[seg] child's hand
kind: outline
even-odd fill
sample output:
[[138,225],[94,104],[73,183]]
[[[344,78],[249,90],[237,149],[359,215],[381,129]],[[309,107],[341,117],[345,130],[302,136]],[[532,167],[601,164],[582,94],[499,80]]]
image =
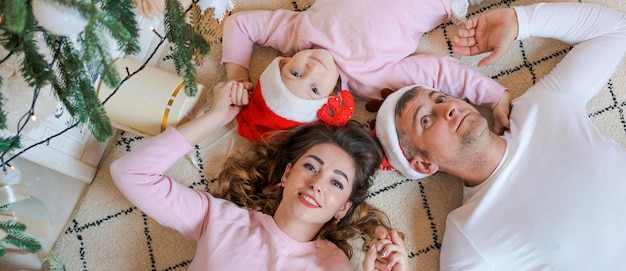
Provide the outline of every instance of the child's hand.
[[390,234],[384,227],[379,227],[375,229],[376,239],[372,241],[371,248],[368,250],[366,255],[362,264],[364,271],[376,271],[374,270],[383,271],[408,271],[408,255],[402,239],[396,230],[392,230]]
[[232,105],[243,106],[249,104],[249,90],[252,87],[250,82],[235,81],[231,80],[226,82],[226,83],[230,89],[230,96]]
[[493,111],[494,121],[493,132],[499,135],[503,135],[504,131],[510,129],[510,122],[509,117],[511,109],[511,104],[512,96],[508,91],[504,91],[498,102],[493,106]]

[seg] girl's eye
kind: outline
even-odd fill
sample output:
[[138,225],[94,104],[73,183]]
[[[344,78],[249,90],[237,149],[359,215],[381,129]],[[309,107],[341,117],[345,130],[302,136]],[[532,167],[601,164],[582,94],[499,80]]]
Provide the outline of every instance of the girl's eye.
[[343,189],[344,188],[343,183],[340,183],[342,182],[335,180],[333,180],[331,181],[334,186],[340,189]]
[[436,101],[437,103],[441,103],[445,102],[445,96],[443,95],[438,97],[437,97]]
[[314,86],[312,86],[312,89],[313,93],[318,94],[319,94],[319,90]]
[[297,77],[301,77],[301,74],[296,71],[292,71],[290,72],[292,76]]

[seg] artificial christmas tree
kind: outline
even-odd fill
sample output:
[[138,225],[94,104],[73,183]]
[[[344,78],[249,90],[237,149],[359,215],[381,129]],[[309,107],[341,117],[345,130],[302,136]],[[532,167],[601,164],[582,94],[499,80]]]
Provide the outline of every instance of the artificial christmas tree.
[[[183,2],[176,0],[0,0],[0,44],[6,53],[0,56],[0,90],[3,88],[3,68],[11,76],[19,76],[29,86],[15,91],[33,92],[30,106],[19,119],[13,134],[7,135],[7,113],[4,109],[6,101],[14,102],[0,91],[0,129],[5,131],[0,138],[0,169],[6,174],[12,160],[31,148],[44,143],[54,144],[51,139],[78,126],[86,126],[93,137],[99,142],[105,142],[113,133],[113,128],[103,105],[117,90],[122,84],[144,68],[149,59],[135,71],[120,75],[113,62],[116,57],[131,56],[139,51],[137,15],[160,18],[165,26],[165,36],[153,31],[163,42],[166,38],[171,45],[172,61],[182,80],[185,95],[194,96],[198,90],[198,85],[195,81],[195,62],[200,62],[202,57],[209,53],[210,47],[198,30],[199,19],[206,15],[205,11],[219,10],[222,14],[212,13],[212,17],[221,18],[224,12],[233,8],[233,1],[207,1]],[[61,132],[30,146],[21,146],[21,131],[36,119],[36,113],[42,110],[36,107],[38,97],[49,88],[64,110],[70,114],[72,121]],[[20,234],[21,224],[1,222],[2,238],[8,238],[7,230]],[[95,90],[98,82],[112,90],[108,97],[100,100]],[[25,250],[33,252],[35,247],[28,245]],[[0,187],[7,185],[0,183]]]

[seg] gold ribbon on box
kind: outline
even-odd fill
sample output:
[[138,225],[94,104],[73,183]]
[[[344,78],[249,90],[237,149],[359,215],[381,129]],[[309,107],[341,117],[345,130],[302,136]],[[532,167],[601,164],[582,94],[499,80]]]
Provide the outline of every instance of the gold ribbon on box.
[[177,86],[172,93],[171,92],[170,98],[167,103],[167,106],[164,111],[161,124],[161,132],[163,132],[166,130],[168,123],[169,116],[170,110],[171,107],[174,102],[174,100],[184,85],[184,82],[180,82]]

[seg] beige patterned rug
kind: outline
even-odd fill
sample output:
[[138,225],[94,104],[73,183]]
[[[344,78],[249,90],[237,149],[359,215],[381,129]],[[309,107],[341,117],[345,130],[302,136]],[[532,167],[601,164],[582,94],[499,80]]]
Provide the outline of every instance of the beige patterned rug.
[[[178,233],[159,225],[129,203],[112,184],[109,169],[111,162],[144,142],[146,138],[123,131],[114,138],[101,163],[99,172],[54,248],[64,261],[68,270],[186,270],[192,258],[195,244],[182,238]],[[410,259],[411,270],[439,270],[439,253],[442,240],[446,215],[460,204],[462,183],[457,179],[441,174],[420,180],[406,179],[392,172],[380,171],[376,177],[375,185],[371,189],[368,201],[386,211],[394,225],[405,233]],[[506,56],[494,65],[480,70],[511,89],[516,97],[548,72],[563,56],[568,50],[569,46],[553,40],[530,39],[523,42],[516,42]],[[246,142],[236,135],[235,124],[231,125],[212,137],[207,139],[173,167],[168,173],[181,182],[196,189],[211,191],[225,157],[244,147]],[[605,87],[588,105],[589,116],[604,133],[626,147],[626,60]],[[212,43],[212,52],[198,69],[198,80],[210,90],[215,83],[224,79],[225,74],[219,63],[221,52],[221,25],[214,21],[206,35]],[[429,53],[451,54],[451,36],[459,27],[447,21],[424,37],[418,51]],[[303,10],[310,6],[313,0],[237,0],[234,12],[252,9],[278,9]],[[470,16],[475,16],[495,8],[511,5],[523,5],[536,2],[528,0],[489,0],[470,9]],[[256,48],[251,70],[252,80],[256,80],[263,67],[277,54],[272,49]],[[598,0],[586,0],[591,2],[626,11],[626,1]],[[363,102],[357,104],[356,119],[366,123],[372,120],[374,115],[365,111]],[[167,55],[169,51],[165,50],[157,65],[161,69],[174,71]],[[460,57],[462,61],[475,68],[478,57]],[[356,270],[360,270],[360,264],[363,254],[358,252],[353,261]]]

